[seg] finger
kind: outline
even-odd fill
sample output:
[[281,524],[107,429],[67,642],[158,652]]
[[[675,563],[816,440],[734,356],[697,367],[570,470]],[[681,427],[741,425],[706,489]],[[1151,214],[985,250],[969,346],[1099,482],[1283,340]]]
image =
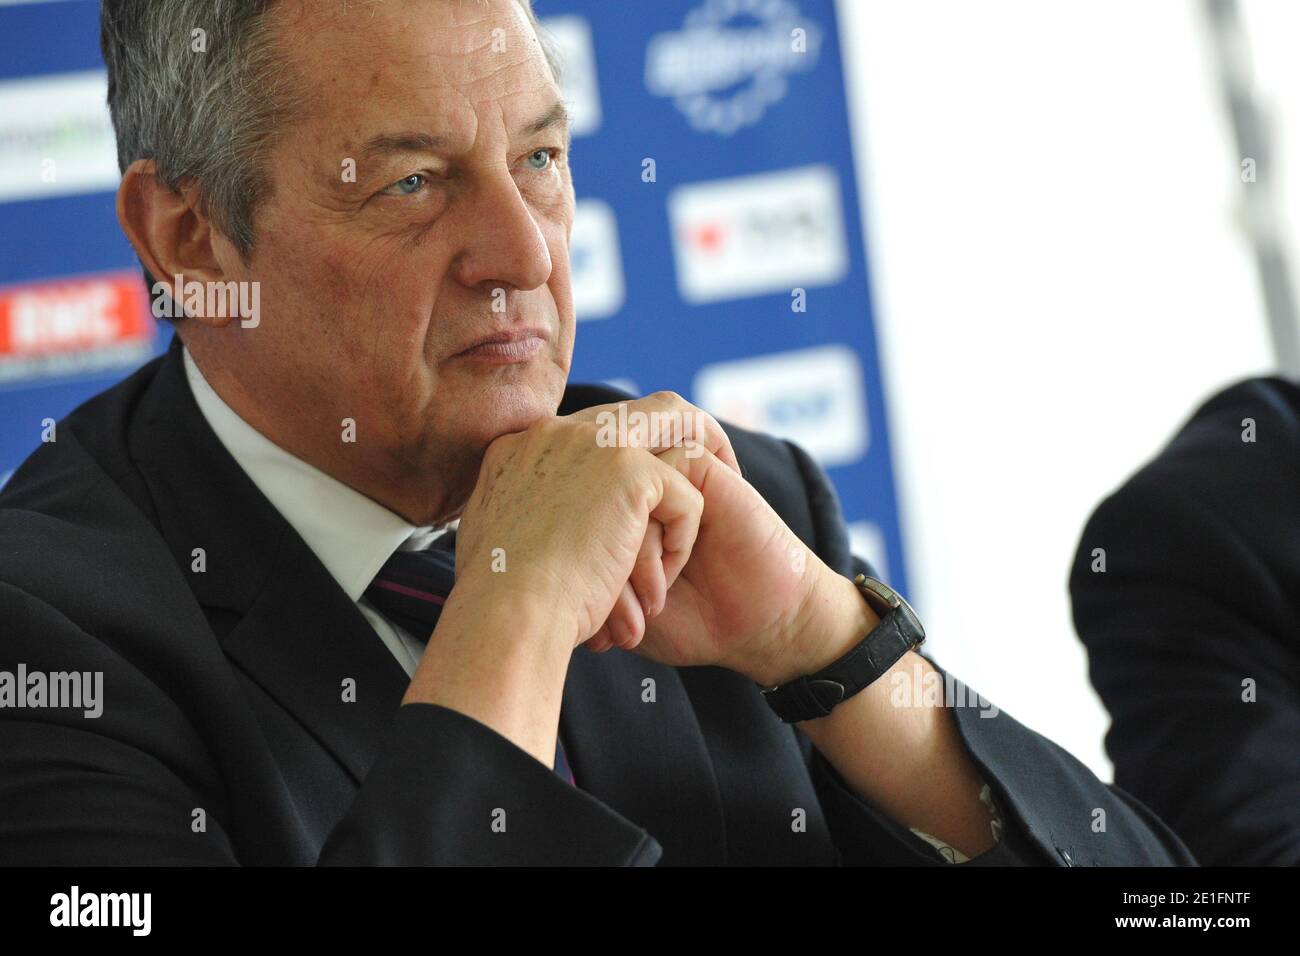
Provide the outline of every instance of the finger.
[[662,526],[662,556],[661,561],[665,582],[665,593],[673,584],[688,560],[698,534],[703,512],[704,497],[702,493],[674,463],[676,458],[685,454],[687,449],[679,448],[667,459],[653,455],[652,460],[661,485],[660,501],[650,512],[650,518]]
[[615,646],[630,650],[639,644],[645,632],[645,621],[640,602],[630,582],[625,582],[607,621],[609,632]]
[[[729,438],[715,418],[672,391],[660,391],[636,402],[637,409],[647,414],[658,413],[659,439],[653,449],[657,452],[673,447],[689,446],[692,442],[700,444],[739,474],[740,467]],[[647,427],[651,438],[655,429]]]
[[590,638],[582,645],[590,651],[594,653],[601,653],[609,649],[615,645],[613,639],[610,635],[607,622]]
[[658,460],[668,465],[684,477],[707,498],[732,491],[746,482],[730,469],[722,472],[718,467],[726,463],[701,446],[672,448],[656,455]]
[[[685,479],[701,494],[701,501],[710,503],[701,516],[701,524],[707,523],[714,510],[724,513],[734,513],[731,508],[732,496],[743,493],[746,482],[737,473],[725,467],[719,459],[701,446],[673,448],[656,456],[659,461],[672,468]],[[672,569],[665,560],[665,573],[671,573]]]
[[647,524],[646,533],[629,579],[630,584],[639,600],[645,619],[653,618],[661,611],[666,601],[668,586],[663,566],[663,527],[658,521],[651,519]]
[[661,391],[636,400],[589,407],[572,414],[573,419],[595,422],[603,427],[614,425],[616,443],[628,447],[644,447],[657,453],[672,447],[699,443],[740,475],[741,470],[728,436],[715,418],[674,392]]

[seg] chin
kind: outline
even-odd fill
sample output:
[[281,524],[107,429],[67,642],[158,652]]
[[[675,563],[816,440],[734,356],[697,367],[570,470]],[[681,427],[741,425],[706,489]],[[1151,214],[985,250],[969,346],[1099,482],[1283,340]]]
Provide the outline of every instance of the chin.
[[538,420],[555,414],[563,394],[564,382],[496,382],[486,389],[475,412],[484,446],[501,435],[525,430]]

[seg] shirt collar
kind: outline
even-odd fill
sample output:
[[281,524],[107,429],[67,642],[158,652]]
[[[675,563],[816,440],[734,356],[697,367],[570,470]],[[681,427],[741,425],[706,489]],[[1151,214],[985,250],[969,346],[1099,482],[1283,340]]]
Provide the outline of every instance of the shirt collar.
[[458,521],[442,526],[417,527],[373,500],[274,444],[232,410],[205,379],[187,349],[182,350],[187,379],[201,413],[227,450],[276,509],[297,532],[352,601],[357,601],[394,551],[423,548]]

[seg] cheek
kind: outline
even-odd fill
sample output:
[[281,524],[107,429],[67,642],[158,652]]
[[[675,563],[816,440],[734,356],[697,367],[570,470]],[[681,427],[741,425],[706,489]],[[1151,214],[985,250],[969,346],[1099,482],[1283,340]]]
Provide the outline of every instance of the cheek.
[[355,314],[366,304],[373,302],[382,289],[377,282],[381,268],[380,257],[372,255],[350,243],[309,246],[303,249],[302,285],[308,295],[322,300],[342,313]]
[[355,260],[346,250],[322,243],[319,236],[304,230],[286,229],[282,226],[269,233],[275,240],[258,244],[258,270],[271,279],[265,284],[275,290],[274,313],[291,332],[307,333],[313,328],[329,327],[336,315],[343,311],[356,295]]
[[306,251],[297,284],[304,299],[311,302],[321,324],[336,331],[341,339],[339,345],[373,351],[377,335],[381,332],[391,342],[395,339],[422,338],[426,330],[438,284],[437,264],[429,256],[402,249],[397,243],[375,243],[362,247],[347,245]]
[[395,394],[409,396],[422,374],[424,345],[436,289],[431,265],[374,243],[367,247],[352,243],[326,243],[282,234],[275,248],[260,249],[259,272],[275,279],[264,283],[262,304],[265,315],[273,318],[281,348],[293,351],[300,368],[353,395],[357,414],[365,414],[360,406],[392,406]]
[[349,265],[355,265],[344,256],[323,256],[301,272],[300,286],[305,294],[317,299],[325,314],[351,313],[353,301],[359,297],[356,279],[349,270]]

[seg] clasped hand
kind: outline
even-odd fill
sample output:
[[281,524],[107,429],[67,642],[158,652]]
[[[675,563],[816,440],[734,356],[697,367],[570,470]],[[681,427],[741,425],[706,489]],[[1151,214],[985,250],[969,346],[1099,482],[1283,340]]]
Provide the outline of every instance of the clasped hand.
[[597,653],[619,647],[674,666],[713,664],[728,667],[761,682],[789,668],[795,659],[815,657],[817,594],[835,574],[789,528],[743,476],[729,439],[717,421],[673,392],[659,392],[635,401],[598,406],[538,421],[524,431],[499,437],[487,448],[475,488],[461,518],[457,549],[457,588],[509,587],[515,599],[524,594],[564,624],[562,634]]

